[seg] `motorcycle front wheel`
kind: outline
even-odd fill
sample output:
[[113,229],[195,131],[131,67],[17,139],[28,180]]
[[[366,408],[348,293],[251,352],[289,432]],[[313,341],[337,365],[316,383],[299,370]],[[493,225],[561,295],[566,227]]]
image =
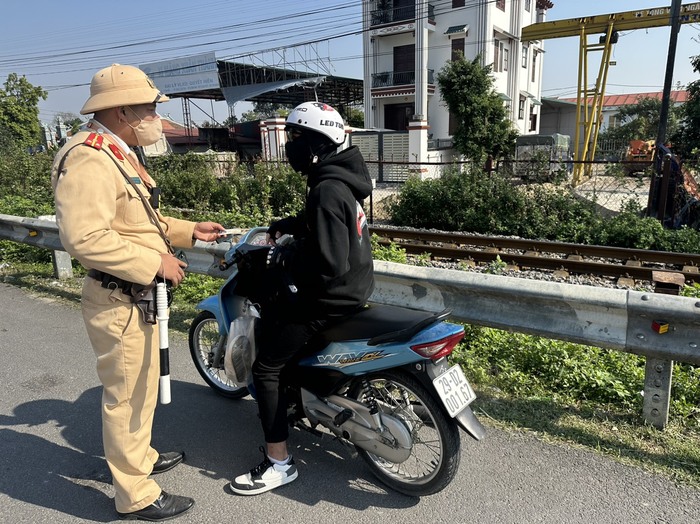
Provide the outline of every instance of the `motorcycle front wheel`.
[[391,488],[401,493],[412,496],[424,496],[439,492],[451,482],[456,474],[460,460],[460,444],[459,431],[456,423],[446,415],[438,402],[415,377],[401,371],[388,370],[363,377],[367,382],[356,383],[351,396],[364,403],[371,402],[372,397],[377,403],[381,412],[392,416],[402,421],[412,434],[412,453],[406,461],[399,463],[392,463],[365,450],[357,447],[357,451],[367,463],[375,476],[382,482]]
[[213,313],[206,311],[202,311],[194,319],[189,330],[189,347],[192,359],[197,370],[205,382],[216,392],[225,397],[235,399],[242,398],[249,393],[247,388],[234,385],[227,377],[223,365],[223,359],[219,367],[213,364],[214,357],[217,347],[221,344],[225,347],[227,337],[220,335],[218,323]]

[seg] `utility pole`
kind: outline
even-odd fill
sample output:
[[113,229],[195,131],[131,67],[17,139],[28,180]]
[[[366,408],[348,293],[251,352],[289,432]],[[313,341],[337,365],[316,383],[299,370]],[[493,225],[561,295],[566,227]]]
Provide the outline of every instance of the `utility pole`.
[[[662,153],[661,148],[665,143],[668,117],[670,105],[670,98],[678,35],[680,28],[680,20],[681,0],[672,0],[670,24],[671,28],[667,60],[665,77],[660,114],[659,126],[656,143],[657,172],[651,177],[647,209],[647,216],[656,216],[659,206],[659,190],[661,186],[661,177],[663,173],[663,162],[659,162]],[[659,217],[663,223],[664,217]]]

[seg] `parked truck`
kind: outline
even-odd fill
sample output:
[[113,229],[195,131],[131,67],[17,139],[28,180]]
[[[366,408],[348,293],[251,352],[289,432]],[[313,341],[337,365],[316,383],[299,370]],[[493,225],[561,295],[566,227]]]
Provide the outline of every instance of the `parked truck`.
[[549,135],[524,135],[516,137],[515,164],[515,174],[527,181],[538,182],[551,181],[559,177],[568,177],[571,172],[572,165],[571,161],[570,136],[556,133]]

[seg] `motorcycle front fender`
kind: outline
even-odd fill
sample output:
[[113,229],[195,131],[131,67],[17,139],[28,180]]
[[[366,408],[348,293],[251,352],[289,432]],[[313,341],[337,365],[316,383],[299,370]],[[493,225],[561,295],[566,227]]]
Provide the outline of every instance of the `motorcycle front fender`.
[[221,309],[218,295],[214,295],[207,298],[203,300],[196,305],[196,309],[201,310],[208,311],[212,313],[221,327],[224,323],[223,322],[223,317]]

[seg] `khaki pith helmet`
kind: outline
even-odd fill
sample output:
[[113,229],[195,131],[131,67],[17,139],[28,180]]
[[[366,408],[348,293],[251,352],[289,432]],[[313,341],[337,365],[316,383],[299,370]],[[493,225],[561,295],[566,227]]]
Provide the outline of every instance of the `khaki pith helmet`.
[[135,105],[169,101],[168,97],[161,93],[149,77],[137,67],[126,65],[114,64],[99,71],[93,76],[90,86],[90,96],[80,111],[83,115],[110,108],[129,105]]

